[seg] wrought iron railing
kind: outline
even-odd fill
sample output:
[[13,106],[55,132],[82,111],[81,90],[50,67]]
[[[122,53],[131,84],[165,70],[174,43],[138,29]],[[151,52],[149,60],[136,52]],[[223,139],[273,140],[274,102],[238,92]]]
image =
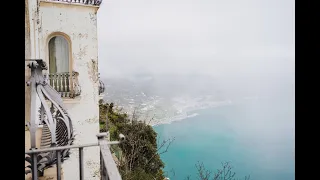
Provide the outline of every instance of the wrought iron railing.
[[[52,87],[48,84],[48,80],[42,75],[42,70],[47,70],[46,63],[40,59],[36,59],[32,60],[26,60],[30,62],[29,66],[31,70],[31,74],[30,81],[26,82],[31,88],[30,122],[26,122],[30,133],[31,149],[25,152],[26,155],[25,160],[31,165],[26,165],[25,174],[32,173],[32,180],[38,180],[38,175],[42,176],[45,169],[55,164],[57,165],[57,179],[61,180],[61,164],[69,155],[70,148],[79,148],[79,164],[80,180],[84,180],[83,161],[83,147],[100,146],[101,162],[101,176],[102,180],[121,180],[121,177],[112,156],[112,155],[108,145],[117,144],[124,140],[124,136],[120,134],[120,141],[109,142],[103,137],[107,137],[107,133],[101,133],[97,135],[99,141],[95,144],[83,145],[77,146],[73,145],[74,137],[72,121],[65,108],[60,94]],[[36,133],[38,125],[36,119],[38,118],[36,114],[37,109],[36,102],[37,97],[40,99],[41,105],[39,110],[40,114],[39,118],[40,122],[43,126],[40,149],[36,149]]]
[[[118,170],[116,164],[113,159],[111,151],[109,146],[121,143],[124,139],[124,135],[120,137],[120,141],[115,141],[109,142],[104,138],[108,135],[105,133],[101,133],[97,135],[99,142],[90,144],[80,145],[65,146],[55,147],[43,149],[34,149],[24,152],[31,157],[31,166],[36,167],[38,163],[37,158],[39,154],[47,152],[52,152],[57,156],[56,166],[57,180],[61,180],[61,166],[62,154],[63,150],[75,149],[75,148],[79,149],[79,180],[84,180],[84,172],[83,159],[84,153],[83,149],[89,147],[100,146],[100,172],[101,180],[120,180],[122,179]],[[37,168],[32,171],[32,179],[37,180],[38,176]]]
[[[37,59],[33,60],[30,60],[29,67],[31,70],[31,75],[30,79],[27,83],[31,90],[30,115],[30,122],[26,122],[30,133],[31,150],[36,150],[36,132],[38,127],[37,120],[39,117],[39,121],[44,127],[42,133],[40,148],[52,148],[62,146],[68,146],[72,145],[74,138],[73,128],[71,119],[67,112],[60,94],[49,84],[47,79],[43,75],[42,71],[47,69],[46,63],[41,59]],[[69,149],[64,149],[59,153],[47,152],[41,152],[31,157],[26,154],[25,160],[30,163],[25,172],[27,174],[32,172],[32,178],[35,180],[38,174],[43,174],[45,168],[49,167],[57,161],[61,161],[69,156]],[[39,111],[41,116],[37,117],[37,102],[36,104],[37,96],[41,103]]]
[[99,78],[99,95],[104,93],[105,90],[105,86],[102,80]]
[[79,84],[78,77],[79,73],[74,71],[72,73],[68,72],[64,73],[57,73],[46,75],[46,78],[49,79],[50,85],[51,86],[58,92],[60,93],[61,97],[68,98],[74,98],[80,95],[81,93],[81,88]]
[[99,6],[102,2],[102,0],[40,0],[43,1],[60,2],[64,2],[77,4],[81,4],[90,5]]

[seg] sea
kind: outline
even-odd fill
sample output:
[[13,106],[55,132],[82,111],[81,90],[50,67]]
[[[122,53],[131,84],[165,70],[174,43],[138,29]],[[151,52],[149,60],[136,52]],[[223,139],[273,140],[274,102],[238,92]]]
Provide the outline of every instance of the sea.
[[196,163],[203,163],[206,169],[213,173],[222,168],[222,163],[227,162],[232,166],[232,171],[236,173],[235,178],[242,179],[246,176],[250,176],[250,180],[295,180],[295,111],[294,98],[283,98],[279,97],[271,98],[266,97],[264,98],[242,98],[227,105],[219,106],[212,108],[190,111],[189,114],[197,114],[197,116],[192,116],[183,120],[161,125],[153,126],[158,134],[158,142],[170,138],[175,139],[166,152],[161,154],[161,158],[165,164],[164,170],[166,175],[171,180],[183,180],[188,176],[193,180],[197,180],[197,173]]

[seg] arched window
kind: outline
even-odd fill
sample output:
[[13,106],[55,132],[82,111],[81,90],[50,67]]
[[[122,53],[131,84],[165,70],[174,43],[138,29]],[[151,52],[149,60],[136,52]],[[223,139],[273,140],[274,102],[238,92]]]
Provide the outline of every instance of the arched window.
[[49,78],[50,84],[56,91],[60,93],[62,97],[73,98],[80,95],[80,88],[77,80],[78,74],[72,71],[71,64],[71,58],[70,51],[71,45],[69,40],[62,35],[56,35],[49,39],[48,45],[49,65]]
[[50,74],[59,73],[66,73],[70,71],[69,68],[69,44],[67,40],[62,36],[56,36],[52,38],[51,38],[49,42],[49,72]]

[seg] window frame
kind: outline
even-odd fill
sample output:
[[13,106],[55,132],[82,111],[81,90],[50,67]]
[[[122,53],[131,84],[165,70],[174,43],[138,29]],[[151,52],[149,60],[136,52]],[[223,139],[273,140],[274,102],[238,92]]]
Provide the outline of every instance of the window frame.
[[70,37],[66,34],[62,32],[53,32],[55,33],[51,33],[48,37],[46,43],[46,60],[48,67],[48,72],[49,74],[50,66],[50,56],[49,51],[50,53],[49,48],[50,48],[49,43],[52,38],[59,36],[63,37],[67,42],[68,44],[69,54],[68,52],[69,58],[68,56],[69,66],[69,73],[72,74],[73,70],[73,65],[72,52],[71,41]]
[[[62,32],[54,32],[49,35],[48,36],[46,40],[46,51],[45,49],[46,55],[46,62],[48,67],[47,72],[49,75],[50,71],[50,59],[49,48],[50,48],[49,44],[51,39],[55,37],[60,36],[64,38],[67,41],[69,50],[69,55],[68,59],[69,63],[69,72],[72,77],[73,71],[73,67],[72,50],[72,42],[69,36],[66,34]],[[70,92],[73,92],[74,90],[74,89],[73,85],[71,85]],[[73,82],[74,80],[75,79],[71,78],[71,84],[74,84]],[[67,97],[63,97],[61,98],[65,98]]]

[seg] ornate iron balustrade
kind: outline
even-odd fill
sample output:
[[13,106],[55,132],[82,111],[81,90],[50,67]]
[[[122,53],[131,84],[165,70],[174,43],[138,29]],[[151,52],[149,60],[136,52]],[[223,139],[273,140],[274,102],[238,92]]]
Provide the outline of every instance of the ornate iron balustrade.
[[[53,88],[49,85],[47,79],[43,76],[42,71],[47,69],[46,63],[41,59],[34,59],[28,65],[31,70],[31,75],[30,79],[27,83],[31,88],[30,122],[26,122],[30,132],[31,150],[36,150],[36,131],[38,127],[35,119],[39,118],[40,122],[44,126],[43,128],[40,148],[49,148],[63,146],[68,146],[72,145],[74,138],[73,128],[71,119],[67,112],[60,94]],[[69,149],[67,148],[56,153],[50,152],[41,152],[31,156],[26,155],[25,160],[30,163],[25,172],[27,174],[32,172],[32,176],[33,180],[36,180],[38,173],[43,175],[44,169],[52,165],[56,162],[60,162],[69,157]],[[39,98],[41,103],[40,108],[40,116],[36,117],[37,106],[36,101],[37,97]]]
[[[75,148],[79,148],[79,174],[80,180],[84,180],[83,161],[83,147],[100,146],[101,162],[101,167],[100,171],[102,180],[121,180],[121,176],[113,159],[109,146],[113,144],[118,144],[124,140],[124,136],[120,134],[120,141],[108,142],[105,138],[108,133],[101,133],[97,135],[99,143],[76,146],[77,145],[72,145],[74,140],[73,128],[71,119],[63,105],[63,101],[59,93],[52,87],[48,84],[48,80],[43,76],[42,71],[48,69],[44,61],[40,59],[35,59],[28,65],[31,70],[31,78],[26,84],[31,87],[31,103],[30,122],[25,122],[30,132],[30,136],[31,146],[30,150],[25,152],[25,159],[30,165],[25,166],[25,174],[32,173],[32,180],[38,180],[38,175],[42,176],[45,169],[55,164],[57,165],[57,180],[61,180],[61,163],[68,158],[70,149]],[[39,115],[40,122],[43,126],[40,149],[36,149],[36,132],[37,128],[36,119],[36,101],[37,95],[41,102],[40,113],[40,117]]]
[[105,85],[104,85],[103,81],[101,81],[100,77],[99,79],[99,95],[103,93],[104,93],[105,89]]
[[99,6],[102,2],[102,0],[41,0],[44,1],[59,2],[64,2],[68,3],[81,4],[90,5]]
[[64,73],[57,73],[46,75],[46,79],[49,79],[50,85],[51,86],[58,92],[60,93],[61,97],[71,98],[75,98],[75,97],[80,95],[81,93],[81,88],[79,84],[78,77],[79,73],[74,71],[71,73],[68,72]]

